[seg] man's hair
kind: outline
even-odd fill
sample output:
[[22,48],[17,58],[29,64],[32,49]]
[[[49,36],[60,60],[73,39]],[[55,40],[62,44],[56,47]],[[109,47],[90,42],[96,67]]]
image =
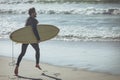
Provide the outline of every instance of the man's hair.
[[35,12],[36,12],[34,7],[32,8],[30,8],[28,12],[29,16],[30,15]]

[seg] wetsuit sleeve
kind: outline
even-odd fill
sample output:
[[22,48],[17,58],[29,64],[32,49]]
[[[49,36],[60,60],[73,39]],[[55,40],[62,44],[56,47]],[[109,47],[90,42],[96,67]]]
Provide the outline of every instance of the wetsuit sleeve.
[[32,29],[34,34],[38,41],[39,39],[40,41],[40,36],[39,36],[37,28],[37,24],[34,23],[30,26],[32,26]]

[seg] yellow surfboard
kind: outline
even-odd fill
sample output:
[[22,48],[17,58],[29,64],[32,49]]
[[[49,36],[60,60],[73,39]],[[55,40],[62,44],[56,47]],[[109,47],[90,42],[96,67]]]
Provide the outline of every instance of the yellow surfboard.
[[[32,27],[31,26],[28,26],[24,27],[15,31],[10,34],[10,39],[18,43],[26,43],[24,44],[33,43],[37,43],[37,40],[32,30]],[[41,43],[43,41],[44,41],[48,40],[54,37],[58,34],[59,30],[56,26],[44,24],[40,24],[42,25],[38,25],[37,28],[40,38]]]

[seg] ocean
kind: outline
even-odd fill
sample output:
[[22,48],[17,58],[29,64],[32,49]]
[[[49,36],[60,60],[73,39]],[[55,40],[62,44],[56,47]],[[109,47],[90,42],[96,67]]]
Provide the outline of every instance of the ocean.
[[[34,2],[36,1],[31,2],[29,2],[33,0],[21,1],[17,0],[4,0],[0,1],[0,38],[8,38],[8,35],[15,30],[19,28],[24,27],[26,19],[27,19],[28,15],[28,9],[32,7],[35,7],[37,11],[37,19],[39,20],[39,24],[49,24],[56,25],[59,29],[60,27],[60,32],[58,36],[57,35],[56,40],[78,41],[86,41],[90,40],[95,41],[120,41],[120,4],[118,3],[81,3],[77,3],[73,1],[74,2],[63,2],[65,3],[57,2],[50,2],[52,3],[44,2]],[[52,1],[56,1],[54,0],[49,0]],[[68,1],[70,0],[66,0]]]
[[[106,60],[111,63],[109,60],[111,56],[109,53],[111,53],[113,57],[113,52],[114,53],[118,55],[114,55],[114,58],[120,55],[119,51],[120,47],[119,48],[120,34],[120,1],[116,0],[67,0],[0,0],[0,39],[9,39],[9,36],[13,31],[18,29],[24,27],[26,19],[28,18],[28,9],[32,7],[35,7],[37,12],[37,18],[39,22],[39,24],[51,24],[57,26],[60,30],[59,34],[52,40],[54,40],[60,42],[61,41],[69,43],[75,43],[75,45],[72,44],[72,46],[71,45],[67,44],[67,45],[71,46],[70,48],[75,47],[74,50],[79,51],[80,48],[75,46],[76,45],[80,45],[81,41],[86,42],[88,42],[85,44],[90,45],[88,41],[97,42],[113,42],[113,43],[115,47],[114,48],[110,48],[108,48],[113,50],[107,50],[107,54],[103,54],[104,58],[99,64],[97,62],[93,63],[90,62],[93,61],[93,60],[89,53],[89,56],[86,58],[82,56],[85,55],[86,56],[89,52],[85,52],[85,54],[72,54],[75,58],[69,58],[68,61],[64,61],[64,64],[60,64],[63,65],[70,65],[66,63],[72,62],[69,64],[71,64],[75,67],[90,67],[90,69],[95,69],[95,68],[99,71],[113,72],[119,74],[120,74],[120,72],[119,68],[120,63],[115,64],[109,64],[108,66],[103,60],[105,60]],[[42,60],[49,63],[55,64],[55,65],[59,63],[59,61],[54,62],[52,59],[50,63],[49,60]],[[95,57],[95,56],[99,57],[99,55],[97,54],[93,54],[91,50],[91,54]],[[104,67],[97,67],[102,65],[102,61],[105,64]],[[54,59],[66,60],[64,59],[58,57]],[[63,58],[63,56],[67,56],[69,54],[63,55],[65,54],[61,54]],[[103,50],[108,49],[105,46]],[[82,62],[81,59],[85,59],[86,60]],[[112,69],[111,66],[108,70],[109,65],[110,66],[112,65]],[[114,42],[116,42],[119,44],[114,44]],[[1,50],[2,53],[5,53],[3,52],[5,51]],[[117,60],[119,60],[120,58],[118,57]],[[94,46],[92,49],[96,48]],[[80,63],[75,63],[77,61]],[[70,50],[67,48],[67,50],[65,51]],[[80,60],[78,56],[80,56]],[[96,52],[99,51],[98,49]],[[59,55],[60,57],[60,54],[56,54]],[[0,44],[0,45],[4,45],[2,44]],[[105,44],[101,45],[104,46],[104,45]],[[85,48],[82,46],[81,46],[81,47]],[[89,47],[86,48],[89,49]],[[102,47],[99,48],[102,49]],[[5,55],[3,54],[1,54],[1,55]],[[118,49],[113,49],[116,48]],[[112,52],[109,51],[114,51]],[[113,69],[112,71],[110,70]]]

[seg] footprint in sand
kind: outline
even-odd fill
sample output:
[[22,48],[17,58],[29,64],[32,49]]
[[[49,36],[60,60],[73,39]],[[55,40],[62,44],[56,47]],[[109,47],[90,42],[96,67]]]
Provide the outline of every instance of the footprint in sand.
[[49,71],[45,70],[43,72],[45,73]]
[[61,75],[60,73],[55,73],[52,75],[55,75],[57,77]]

